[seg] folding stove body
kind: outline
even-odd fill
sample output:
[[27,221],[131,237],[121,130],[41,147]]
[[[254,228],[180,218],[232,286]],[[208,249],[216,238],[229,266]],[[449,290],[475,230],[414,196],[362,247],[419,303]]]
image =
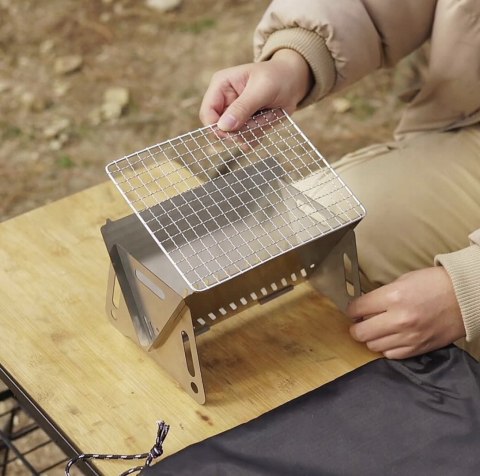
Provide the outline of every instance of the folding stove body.
[[199,403],[204,403],[205,395],[195,336],[252,305],[270,300],[308,278],[321,293],[331,297],[341,309],[360,292],[355,242],[353,229],[365,214],[363,207],[290,118],[281,110],[260,112],[237,133],[225,135],[214,126],[205,127],[110,163],[106,171],[135,212],[114,222],[109,220],[101,229],[111,260],[107,299],[107,313],[114,326],[141,346]]

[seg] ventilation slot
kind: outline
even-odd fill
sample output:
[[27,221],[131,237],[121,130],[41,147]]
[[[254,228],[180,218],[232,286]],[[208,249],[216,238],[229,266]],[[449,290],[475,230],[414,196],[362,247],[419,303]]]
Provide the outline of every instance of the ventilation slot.
[[136,269],[135,274],[139,281],[144,285],[152,292],[161,299],[165,301],[165,295],[162,290],[143,273],[140,270]]
[[353,297],[355,296],[355,287],[353,283],[353,269],[352,262],[349,256],[345,252],[343,255],[343,260],[345,276],[345,288],[348,296]]
[[186,363],[189,374],[193,377],[195,376],[195,371],[192,354],[191,351],[190,340],[188,334],[184,331],[182,331],[181,334],[183,342],[185,358],[186,359]]
[[120,305],[120,295],[121,291],[119,288],[119,284],[117,279],[115,275],[115,277],[113,281],[112,300],[112,304],[115,309],[118,309]]

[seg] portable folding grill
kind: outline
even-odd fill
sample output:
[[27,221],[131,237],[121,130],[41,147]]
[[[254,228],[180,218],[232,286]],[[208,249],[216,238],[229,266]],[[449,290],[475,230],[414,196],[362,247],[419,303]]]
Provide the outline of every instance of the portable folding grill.
[[196,343],[196,335],[256,303],[262,304],[307,279],[322,293],[330,297],[342,308],[359,292],[358,267],[353,229],[365,214],[363,207],[288,115],[281,110],[258,112],[238,133],[224,133],[215,126],[208,126],[148,148],[108,164],[106,171],[135,213],[115,221],[108,220],[101,230],[111,259],[110,277],[107,294],[107,313],[113,324],[123,333],[139,343],[199,403],[206,401]]

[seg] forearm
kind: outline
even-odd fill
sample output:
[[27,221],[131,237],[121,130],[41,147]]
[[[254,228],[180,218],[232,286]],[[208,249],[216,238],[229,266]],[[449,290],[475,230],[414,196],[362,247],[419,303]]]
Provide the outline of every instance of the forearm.
[[435,257],[435,264],[443,266],[450,276],[461,311],[466,331],[467,342],[480,337],[480,229],[477,232],[471,235],[472,241],[471,246],[455,252],[446,254],[439,255]]
[[311,92],[314,82],[314,75],[308,63],[301,54],[294,50],[286,48],[283,48],[276,51],[272,56],[270,61],[275,61],[278,65],[284,64],[287,71],[291,71],[291,76],[290,80],[292,89],[291,93],[294,99],[295,106],[297,105]]
[[261,61],[268,60],[279,52],[285,49],[293,50],[303,57],[308,66],[311,77],[310,86],[299,105],[305,106],[327,95],[333,89],[336,79],[336,71],[334,61],[332,56],[326,45],[325,40],[320,36],[310,31],[300,28],[291,28],[289,29],[284,29],[273,32],[269,37],[263,48],[255,58],[256,61]]
[[391,65],[421,45],[430,34],[436,2],[432,0],[405,0],[401,2],[382,0],[337,0],[333,3],[329,0],[301,0],[294,2],[283,0],[274,0],[265,13],[257,28],[254,38],[255,61],[268,60],[278,49],[289,48],[301,54],[309,64],[315,79],[314,86],[302,105],[315,101],[331,92],[337,91],[361,78],[370,72],[382,66]]

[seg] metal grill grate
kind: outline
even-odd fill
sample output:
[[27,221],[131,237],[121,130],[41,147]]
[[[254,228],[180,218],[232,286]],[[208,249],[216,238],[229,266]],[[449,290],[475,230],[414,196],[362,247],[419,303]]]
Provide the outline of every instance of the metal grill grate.
[[108,164],[106,169],[108,174],[151,235],[192,289],[196,291],[205,290],[299,246],[363,217],[365,211],[358,201],[291,119],[281,109],[257,113],[239,132],[226,134],[214,126],[208,126],[148,148]]

